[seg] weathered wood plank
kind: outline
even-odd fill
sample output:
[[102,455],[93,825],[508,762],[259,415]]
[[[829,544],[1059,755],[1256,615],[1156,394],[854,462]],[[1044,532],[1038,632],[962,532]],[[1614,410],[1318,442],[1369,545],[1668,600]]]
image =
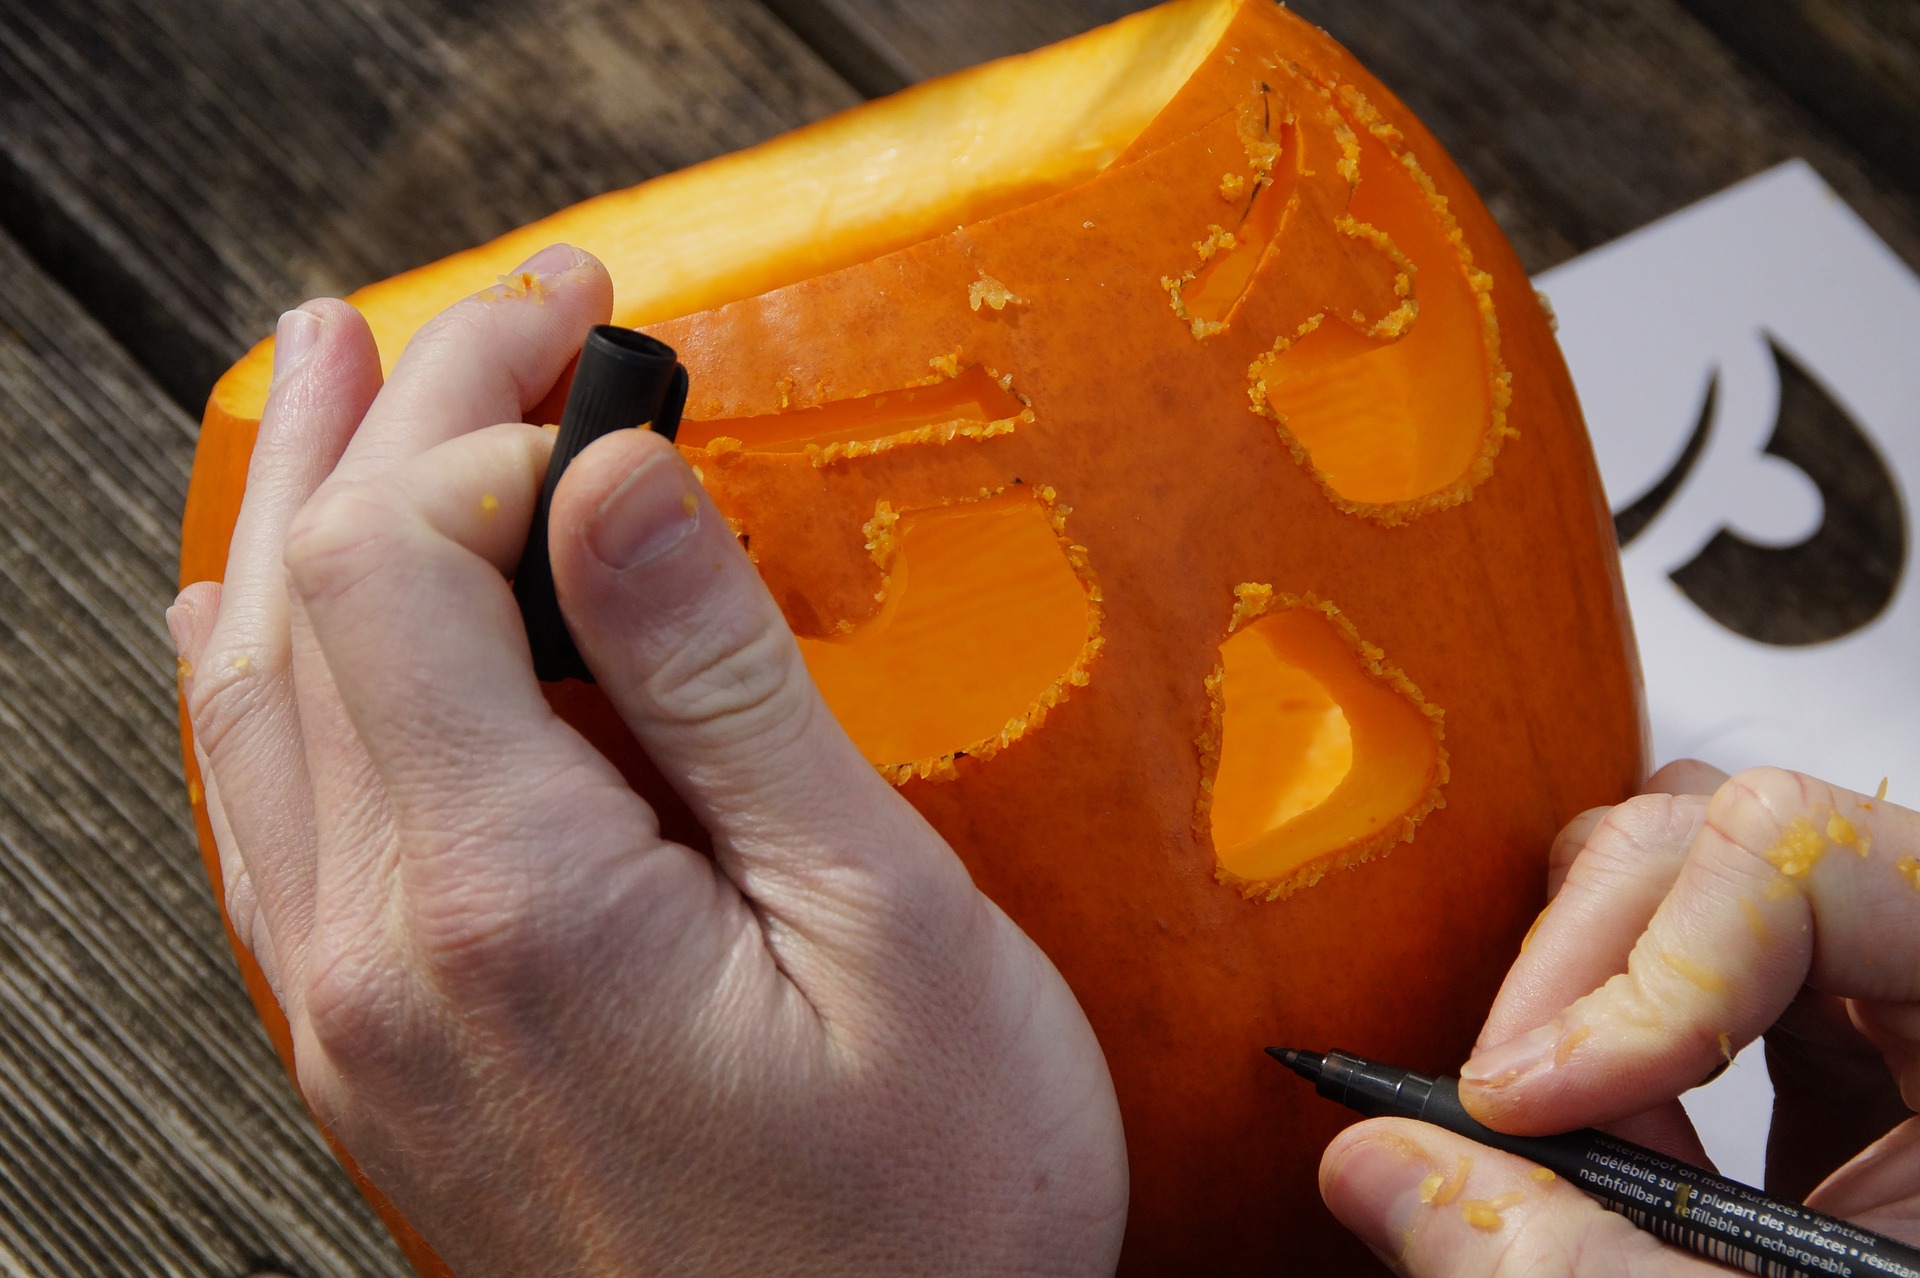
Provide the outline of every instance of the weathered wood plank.
[[172,1275],[229,1278],[277,1263],[306,1278],[404,1273],[390,1243],[315,1133],[260,1031],[235,974],[188,823],[175,741],[172,660],[160,614],[172,595],[176,532],[194,434],[193,424],[10,240],[0,240],[0,463],[0,861],[0,1125],[0,1272],[28,1275]]
[[875,99],[898,91],[924,77],[924,73],[843,0],[762,0],[766,6],[832,68],[864,96]]
[[0,0],[0,220],[151,369],[177,401],[197,413],[212,380],[286,308],[313,294],[336,293],[480,241],[565,205],[754,142],[857,101],[858,96],[755,0],[571,0],[541,5],[489,0],[356,0],[338,5],[246,0],[61,0]]
[[1787,90],[1804,109],[1873,161],[1880,173],[1912,195],[1920,198],[1920,5],[1872,0],[1681,0],[1685,7],[1732,48]]
[[[1067,38],[1149,6],[1153,0],[993,0],[765,0],[778,13],[793,8],[838,10],[846,33],[881,43],[889,59],[905,64],[918,79],[943,74],[993,58],[1023,52]],[[831,61],[833,52],[809,38],[809,42]]]

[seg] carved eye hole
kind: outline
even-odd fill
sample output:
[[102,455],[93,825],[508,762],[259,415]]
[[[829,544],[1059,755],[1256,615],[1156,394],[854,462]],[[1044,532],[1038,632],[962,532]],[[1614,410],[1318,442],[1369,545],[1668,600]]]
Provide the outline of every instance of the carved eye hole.
[[908,772],[938,776],[956,755],[989,756],[1037,724],[1072,685],[1085,681],[1085,667],[1097,649],[1098,608],[1056,533],[1050,510],[1025,485],[997,497],[906,513],[875,541],[890,539],[895,551],[884,560],[887,573],[880,612],[842,637],[801,640],[802,655],[827,702],[865,757],[899,780]]
[[[1359,98],[1343,105],[1357,183],[1340,215],[1329,220],[1324,189],[1302,183],[1302,204],[1276,235],[1265,272],[1270,290],[1285,285],[1280,269],[1300,273],[1303,263],[1317,263],[1320,311],[1292,331],[1284,331],[1250,370],[1254,404],[1274,420],[1298,459],[1309,466],[1341,508],[1391,524],[1458,503],[1485,477],[1506,435],[1507,375],[1501,360],[1490,278],[1475,265],[1451,211],[1409,151],[1371,126],[1372,110]],[[1331,166],[1320,120],[1301,133],[1323,153],[1310,161],[1323,180]],[[1395,274],[1390,292],[1381,294],[1379,272],[1389,266]],[[1313,210],[1308,195],[1321,195],[1323,205]]]
[[1327,605],[1283,600],[1279,607],[1238,628],[1221,647],[1221,665],[1210,682],[1219,718],[1217,771],[1212,779],[1210,808],[1203,800],[1222,881],[1269,900],[1310,884],[1330,870],[1374,855],[1404,838],[1436,803],[1447,773],[1438,711],[1424,702],[1416,688]]

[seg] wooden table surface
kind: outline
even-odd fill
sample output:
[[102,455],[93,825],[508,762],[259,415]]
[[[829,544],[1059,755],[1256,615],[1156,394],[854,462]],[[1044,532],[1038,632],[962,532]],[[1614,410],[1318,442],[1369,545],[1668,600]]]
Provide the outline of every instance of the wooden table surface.
[[[0,314],[0,1195],[0,1273],[43,1275],[401,1275],[400,1258],[311,1131],[240,990],[193,842],[176,750],[172,665],[161,615],[173,592],[177,530],[200,410],[215,376],[290,307],[459,249],[581,198],[751,143],[932,74],[1061,38],[1140,6],[1125,0],[547,0],[0,0]],[[1349,45],[1432,126],[1477,184],[1532,270],[1543,269],[1794,155],[1803,156],[1910,263],[1920,268],[1920,5],[1874,0],[1300,0],[1294,7]]]

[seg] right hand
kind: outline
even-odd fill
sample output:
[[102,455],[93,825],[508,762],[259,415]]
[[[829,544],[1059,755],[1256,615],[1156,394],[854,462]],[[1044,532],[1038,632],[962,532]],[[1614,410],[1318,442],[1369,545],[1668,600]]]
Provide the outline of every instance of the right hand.
[[[1474,1056],[1462,1070],[1461,1101],[1487,1126],[1517,1134],[1545,1134],[1594,1125],[1697,1165],[1708,1162],[1676,1097],[1764,1032],[1776,1091],[1768,1189],[1900,1240],[1920,1240],[1920,989],[1920,813],[1791,773],[1764,768],[1728,778],[1701,764],[1683,762],[1655,775],[1648,794],[1576,819],[1556,844],[1550,883],[1554,899],[1506,980]],[[1379,1119],[1352,1127],[1332,1144],[1322,1163],[1322,1188],[1333,1211],[1399,1273],[1414,1278],[1545,1274],[1709,1278],[1727,1269],[1664,1245],[1564,1181],[1535,1179],[1531,1164],[1421,1123]],[[1422,1200],[1423,1181],[1468,1168],[1459,1199],[1505,1205],[1475,1225],[1461,1210]]]
[[385,383],[367,324],[343,302],[314,302],[288,321],[223,585],[191,586],[170,614],[234,925],[267,974],[291,1022],[301,1088],[325,1124],[463,1278],[557,1274],[1111,1273],[1125,1217],[1126,1163],[1114,1093],[1088,1022],[1048,959],[975,888],[952,850],[855,750],[813,688],[782,616],[684,460],[658,436],[625,430],[594,444],[569,470],[554,503],[552,560],[573,636],[623,720],[714,837],[712,858],[661,838],[654,813],[542,697],[508,581],[525,540],[553,439],[521,419],[548,395],[612,299],[606,272],[585,254],[556,248],[531,261],[514,284],[461,302],[418,334]]

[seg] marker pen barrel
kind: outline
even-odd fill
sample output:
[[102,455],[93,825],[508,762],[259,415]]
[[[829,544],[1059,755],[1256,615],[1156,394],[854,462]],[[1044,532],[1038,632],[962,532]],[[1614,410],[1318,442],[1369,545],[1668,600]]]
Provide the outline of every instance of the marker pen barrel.
[[592,329],[579,358],[521,562],[513,577],[513,589],[521,611],[537,678],[545,683],[569,679],[594,681],[568,630],[557,599],[550,561],[549,521],[554,495],[566,467],[593,442],[609,433],[646,424],[671,441],[675,436],[688,395],[688,375],[672,348],[644,334],[609,324]]
[[1460,1103],[1456,1080],[1422,1074],[1336,1051],[1320,1055],[1288,1049],[1267,1049],[1276,1059],[1315,1083],[1318,1093],[1367,1115],[1418,1119],[1542,1165],[1670,1244],[1733,1267],[1772,1278],[1813,1278],[1820,1276],[1920,1278],[1920,1250],[1802,1206],[1775,1199],[1747,1186],[1592,1129],[1546,1137],[1525,1137],[1496,1132],[1473,1119]]

